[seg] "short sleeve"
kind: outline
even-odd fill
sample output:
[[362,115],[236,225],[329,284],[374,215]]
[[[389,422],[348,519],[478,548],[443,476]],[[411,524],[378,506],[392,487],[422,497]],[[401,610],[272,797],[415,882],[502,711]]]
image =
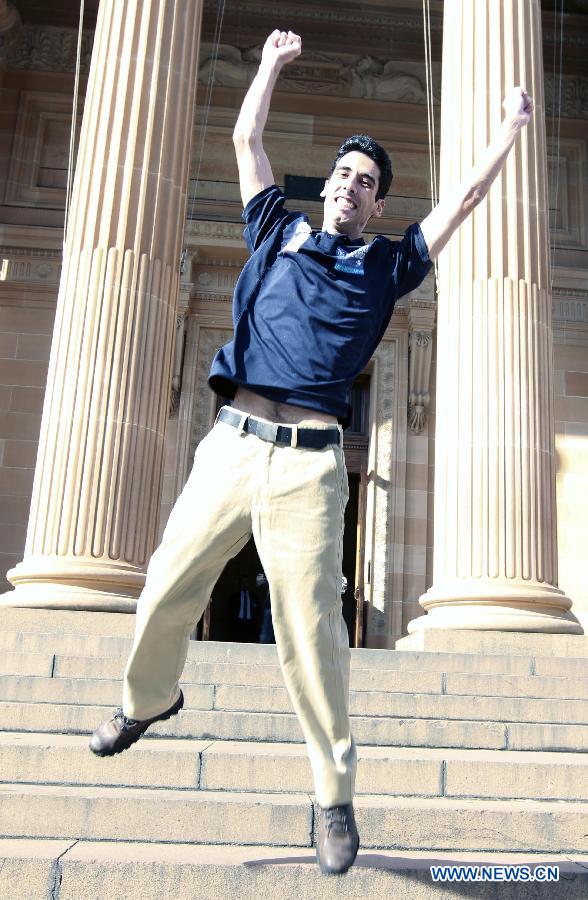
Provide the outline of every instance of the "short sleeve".
[[285,198],[283,193],[275,184],[270,187],[266,188],[251,199],[245,208],[242,216],[246,226],[243,235],[248,248],[251,253],[258,249],[266,238],[270,236],[278,225],[282,224],[289,215],[288,211],[284,208]]
[[391,272],[393,293],[395,300],[417,288],[429,272],[432,266],[427,245],[419,224],[415,223],[407,229],[402,240],[396,242],[388,241],[390,258],[392,268]]

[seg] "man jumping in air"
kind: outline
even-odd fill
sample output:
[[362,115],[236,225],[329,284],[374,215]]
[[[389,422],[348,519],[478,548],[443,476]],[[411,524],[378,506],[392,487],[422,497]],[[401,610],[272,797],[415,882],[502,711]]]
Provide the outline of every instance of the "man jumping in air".
[[265,42],[259,70],[246,95],[234,132],[249,258],[236,285],[233,302],[234,338],[216,354],[208,380],[213,390],[234,400],[231,407],[223,407],[211,432],[197,447],[193,470],[172,511],[160,545],[149,562],[145,587],[138,603],[134,644],[125,672],[122,707],[92,735],[90,747],[98,756],[114,755],[134,743],[151,723],[170,718],[184,705],[179,681],[186,659],[190,633],[206,607],[214,585],[228,560],[237,554],[253,534],[269,586],[277,650],[287,688],[304,733],[313,773],[318,807],[317,858],[323,873],[343,873],[353,864],[360,844],[352,808],[357,758],[348,715],[349,643],[340,600],[343,518],[348,495],[341,429],[349,414],[349,388],[372,356],[388,325],[396,299],[418,287],[449,238],[484,196],[502,167],[518,133],[529,121],[533,103],[524,90],[515,87],[504,102],[505,118],[499,133],[469,177],[420,224],[411,225],[398,243],[379,235],[368,245],[360,237],[371,217],[381,217],[392,178],[390,158],[368,135],[355,135],[341,144],[323,190],[324,217],[321,231],[313,230],[305,215],[285,210],[283,192],[277,187],[262,140],[273,89],[282,67],[302,53],[299,35],[275,30]]

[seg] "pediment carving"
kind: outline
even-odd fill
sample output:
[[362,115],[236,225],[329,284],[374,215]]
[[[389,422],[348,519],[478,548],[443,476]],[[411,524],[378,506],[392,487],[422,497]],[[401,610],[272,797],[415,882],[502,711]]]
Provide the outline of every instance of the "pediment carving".
[[[392,102],[426,104],[425,86],[416,72],[404,71],[402,64],[392,60],[380,60],[368,55],[360,55],[344,58],[335,54],[306,51],[301,57],[282,71],[279,89],[289,91],[323,93]],[[212,80],[212,85],[245,89],[254,78],[261,58],[261,46],[240,48],[226,44],[219,45],[216,54],[213,44],[202,43],[200,50],[199,82],[207,84]]]

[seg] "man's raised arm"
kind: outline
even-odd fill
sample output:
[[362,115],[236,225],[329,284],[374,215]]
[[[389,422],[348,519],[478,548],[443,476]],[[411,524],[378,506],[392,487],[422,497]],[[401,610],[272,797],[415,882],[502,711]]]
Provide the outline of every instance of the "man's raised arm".
[[430,258],[436,257],[448,242],[454,232],[486,195],[491,185],[501,170],[519,132],[530,120],[533,107],[531,97],[520,87],[515,87],[506,97],[503,104],[505,116],[496,139],[488,146],[482,158],[462,184],[445,199],[444,197],[420,225],[429,251]]
[[282,67],[301,53],[301,38],[290,31],[286,33],[275,30],[267,39],[263,48],[260,67],[244,99],[233,134],[233,140],[237,157],[242,201],[244,206],[258,193],[275,182],[269,160],[263,148],[262,138],[269,110],[271,96]]

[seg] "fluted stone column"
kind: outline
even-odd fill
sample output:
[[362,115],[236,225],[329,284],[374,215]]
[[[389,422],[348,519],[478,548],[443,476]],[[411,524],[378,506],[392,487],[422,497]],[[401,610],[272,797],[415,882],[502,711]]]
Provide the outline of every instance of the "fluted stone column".
[[440,197],[446,194],[463,178],[501,126],[503,95],[514,85],[523,85],[534,97],[535,111],[530,124],[519,136],[504,169],[486,199],[461,228],[439,259],[440,289],[438,319],[434,550],[433,586],[419,601],[429,614],[410,623],[409,632],[424,628],[483,629],[581,633],[569,600],[557,587],[557,569],[550,275],[541,27],[539,0],[445,0],[444,9]]
[[80,141],[58,302],[24,560],[7,575],[17,590],[2,597],[3,605],[132,611],[143,584],[146,565],[154,548],[162,467],[164,431],[169,408],[171,369],[182,235],[184,223],[202,0],[101,0]]

